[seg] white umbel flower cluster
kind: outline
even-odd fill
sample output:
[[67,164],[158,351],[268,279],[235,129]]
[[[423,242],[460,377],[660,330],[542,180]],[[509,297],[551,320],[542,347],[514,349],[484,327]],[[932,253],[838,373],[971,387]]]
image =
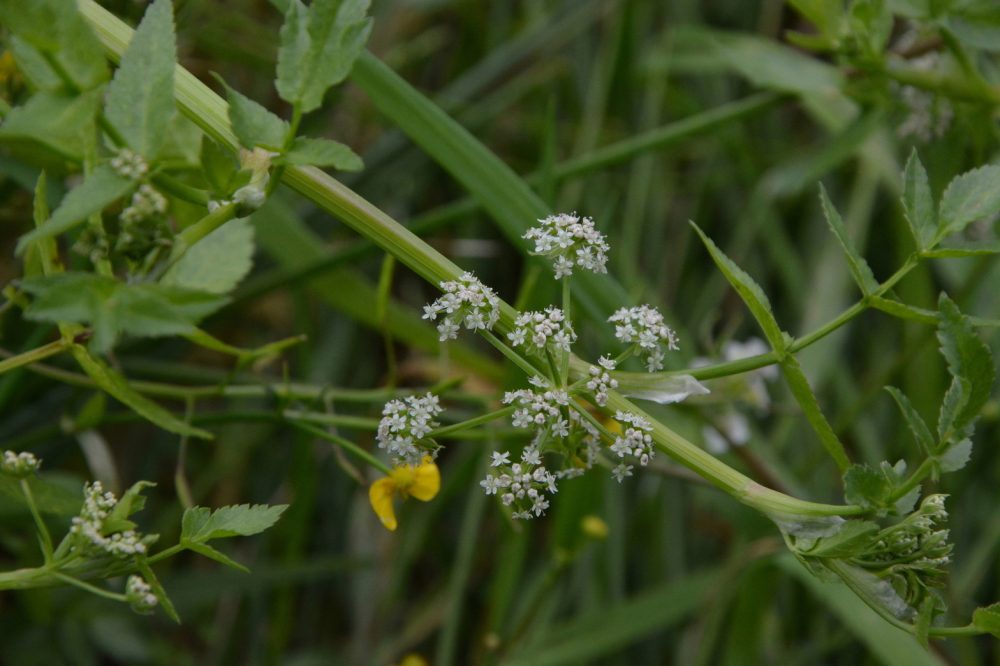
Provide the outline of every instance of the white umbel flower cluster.
[[77,539],[75,547],[85,551],[95,551],[121,558],[146,552],[146,545],[141,542],[141,535],[134,530],[127,530],[104,536],[104,522],[116,505],[118,500],[111,491],[105,492],[99,480],[84,486],[84,503],[79,515],[73,518],[69,532]]
[[499,317],[499,299],[493,290],[483,284],[470,272],[466,272],[458,280],[441,282],[440,287],[444,294],[432,303],[425,306],[423,318],[435,321],[441,319],[437,326],[441,341],[455,339],[461,326],[473,331],[479,329],[492,329]]
[[129,206],[124,209],[120,215],[121,222],[125,225],[136,224],[156,215],[162,215],[166,213],[167,207],[167,199],[153,187],[143,183],[133,195]]
[[385,404],[377,432],[378,447],[388,452],[396,462],[412,465],[419,465],[424,455],[435,455],[439,446],[432,441],[425,439],[430,432],[440,424],[434,420],[443,410],[437,396],[431,393],[421,396],[408,396],[401,400],[391,400]]
[[158,602],[157,598],[152,591],[151,587],[141,576],[135,575],[130,575],[127,581],[125,592],[126,598],[132,609],[135,613],[146,615],[152,613]]
[[543,515],[549,506],[547,495],[557,494],[556,476],[547,470],[541,462],[541,457],[536,447],[529,446],[524,449],[519,463],[509,463],[509,452],[494,452],[491,464],[493,470],[480,484],[487,495],[498,495],[503,505],[513,507],[512,518],[516,520],[526,520]]
[[504,404],[518,406],[512,416],[512,424],[519,428],[532,428],[539,432],[547,431],[551,435],[562,438],[569,435],[570,422],[564,415],[564,408],[569,405],[569,396],[566,391],[559,389],[536,390],[522,389],[506,392],[503,399]]
[[628,308],[620,308],[607,320],[615,325],[615,336],[620,342],[637,344],[646,361],[647,369],[651,372],[663,369],[664,353],[660,345],[665,345],[670,350],[678,350],[676,333],[665,324],[662,314],[654,308],[647,305]]
[[[616,437],[609,449],[620,458],[631,456],[638,459],[640,465],[646,466],[655,454],[651,435],[652,425],[647,419],[636,414],[619,410],[615,414],[614,418],[622,425],[622,434]],[[617,474],[616,478],[621,481]]]
[[149,169],[148,165],[142,156],[129,149],[126,148],[121,150],[111,159],[110,164],[111,168],[119,175],[127,179],[138,181],[145,177],[148,173]]
[[9,450],[5,450],[0,459],[0,473],[14,478],[21,479],[25,478],[33,474],[40,468],[41,462],[34,454],[25,451],[18,453]]
[[514,330],[507,335],[513,346],[518,347],[530,352],[542,353],[549,344],[560,350],[568,351],[577,338],[572,326],[561,309],[554,307],[547,307],[544,312],[540,311],[527,312],[519,314],[515,321]]
[[606,273],[607,252],[610,248],[604,235],[597,230],[591,218],[562,213],[538,220],[539,225],[532,227],[522,237],[535,242],[533,254],[545,256],[552,259],[556,279],[572,275],[574,268],[586,269],[595,273]]
[[595,401],[599,406],[606,406],[608,398],[608,391],[618,388],[618,381],[611,377],[610,373],[616,369],[616,364],[614,360],[603,355],[599,360],[597,366],[590,366],[589,370],[590,378],[586,385],[587,389],[593,393]]

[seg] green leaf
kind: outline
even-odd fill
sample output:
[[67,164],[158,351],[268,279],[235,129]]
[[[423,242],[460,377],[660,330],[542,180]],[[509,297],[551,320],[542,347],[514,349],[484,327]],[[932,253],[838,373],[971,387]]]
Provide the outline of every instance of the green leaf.
[[47,222],[21,237],[18,242],[16,252],[20,255],[29,244],[40,239],[50,238],[69,230],[85,221],[90,215],[98,213],[111,203],[129,194],[137,185],[134,181],[121,177],[107,165],[100,165],[80,185],[69,192]]
[[153,571],[148,562],[146,557],[137,557],[136,564],[138,569],[156,597],[160,605],[168,616],[177,623],[180,624],[180,618],[173,604],[167,595],[165,590]]
[[147,10],[122,58],[107,93],[106,118],[122,136],[128,146],[149,160],[154,159],[164,143],[175,110],[174,93],[174,70],[176,63],[176,49],[171,0],[156,0]]
[[65,93],[63,81],[46,60],[44,55],[30,43],[17,35],[10,35],[9,48],[14,57],[18,70],[33,89],[46,92],[58,92]]
[[974,421],[989,398],[995,375],[992,354],[976,333],[971,322],[946,295],[942,294],[939,300],[941,316],[937,333],[941,352],[947,362],[949,371],[953,379],[945,395],[939,418],[938,432],[940,441],[948,440],[956,433],[963,433]]
[[901,199],[904,210],[904,214],[917,246],[920,250],[926,250],[932,246],[937,229],[937,222],[933,199],[926,171],[919,159],[915,147],[907,162],[903,175],[903,193]]
[[235,219],[212,232],[188,250],[177,263],[168,270],[161,280],[161,285],[169,285],[216,294],[229,294],[251,269],[254,250],[254,230],[248,219]]
[[97,133],[97,114],[100,98],[100,91],[92,91],[78,95],[42,91],[35,94],[22,106],[12,108],[0,126],[0,141],[9,144],[28,142],[40,144],[67,160],[81,161],[88,146],[95,145]]
[[825,189],[821,183],[820,188],[820,199],[824,214],[829,225],[846,255],[851,272],[863,295],[868,295],[876,291],[879,285],[865,259],[859,254],[850,237],[839,213],[829,199]]
[[758,284],[745,272],[723,253],[715,244],[694,222],[690,222],[693,228],[697,232],[717,266],[748,307],[774,349],[780,351],[784,349],[786,345],[784,335],[775,319],[768,299]]
[[807,557],[847,559],[864,551],[880,529],[878,524],[870,521],[852,520],[844,523],[836,534],[818,539],[812,548],[799,552]]
[[1000,166],[988,165],[965,173],[953,179],[944,192],[940,203],[938,229],[938,237],[942,237],[962,230],[972,222],[995,214],[1000,211]]
[[991,634],[996,638],[1000,638],[1000,601],[987,607],[980,607],[973,612],[972,619],[973,624],[981,631],[987,632]]
[[872,306],[879,310],[898,318],[918,321],[926,324],[937,325],[939,318],[936,311],[928,310],[882,297],[874,296],[868,299]]
[[895,387],[886,386],[885,390],[892,396],[905,419],[918,444],[925,455],[929,455],[935,447],[935,441],[931,432],[923,418],[919,415],[905,394]]
[[0,23],[38,50],[49,53],[67,77],[73,89],[85,91],[92,89],[107,80],[108,72],[107,63],[100,44],[90,27],[80,14],[75,0],[0,0]]
[[155,483],[147,481],[138,481],[122,494],[119,500],[105,520],[104,526],[110,533],[134,528],[135,524],[127,520],[130,516],[139,511],[144,507],[146,499],[142,494],[146,488],[155,487]]
[[214,295],[169,285],[149,284],[126,284],[112,277],[89,273],[68,272],[30,278],[22,280],[22,288],[35,298],[24,314],[28,319],[58,323],[90,324],[93,329],[92,348],[100,354],[109,351],[121,334],[151,337],[183,334],[193,332],[197,321],[225,304],[226,300]]
[[346,78],[364,47],[371,30],[372,20],[366,16],[369,0],[314,0],[307,9],[299,0],[291,0],[280,35],[276,87],[282,99],[300,108],[301,112],[306,113],[319,107],[326,91]]
[[924,251],[923,256],[930,258],[954,258],[990,255],[1000,253],[1000,243],[994,242],[972,241],[974,242],[953,242],[943,246],[939,246],[932,250]]
[[347,146],[334,140],[301,137],[297,137],[289,151],[282,157],[287,164],[304,165],[310,165],[320,167],[332,167],[341,171],[360,171],[363,167],[363,161]]
[[223,507],[214,511],[201,507],[194,507],[186,510],[182,519],[182,542],[204,542],[215,539],[258,534],[272,527],[289,505],[254,505],[244,504]]
[[817,400],[799,363],[794,355],[788,354],[780,363],[783,373],[790,390],[802,408],[804,414],[826,450],[834,460],[842,472],[848,469],[851,464],[843,445],[839,439],[823,413]]
[[789,4],[816,26],[820,34],[831,41],[839,37],[844,11],[843,3],[824,0],[789,0]]
[[944,453],[936,455],[936,460],[939,471],[945,473],[957,471],[965,467],[971,457],[973,446],[972,439],[965,438],[949,446]]
[[210,440],[214,438],[212,434],[202,429],[193,427],[134,390],[123,376],[89,354],[86,349],[79,345],[74,345],[71,350],[76,360],[87,375],[103,390],[149,421],[166,430],[180,435]]
[[235,176],[240,170],[240,166],[233,153],[212,140],[205,134],[202,141],[201,159],[202,171],[216,198],[220,199],[229,198],[236,189],[235,182]]
[[881,468],[874,468],[866,464],[855,464],[850,466],[844,475],[844,494],[847,502],[867,508],[881,508],[885,506],[893,490],[894,485],[891,479],[887,477]]
[[252,148],[259,146],[276,151],[283,149],[289,130],[289,124],[263,106],[232,88],[219,78],[225,88],[229,107],[228,111],[233,130],[243,147]]
[[250,573],[250,569],[230,558],[220,551],[204,543],[191,542],[186,544],[186,548],[231,568],[236,569],[245,573]]

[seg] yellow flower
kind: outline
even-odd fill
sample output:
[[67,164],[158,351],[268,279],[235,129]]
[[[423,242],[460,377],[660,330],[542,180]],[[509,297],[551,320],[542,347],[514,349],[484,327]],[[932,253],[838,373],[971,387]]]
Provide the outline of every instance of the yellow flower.
[[440,471],[430,456],[425,456],[420,465],[406,465],[395,467],[389,475],[374,482],[369,489],[369,497],[372,508],[384,526],[392,532],[398,527],[393,506],[393,497],[397,494],[404,499],[410,496],[425,502],[434,498],[440,490]]

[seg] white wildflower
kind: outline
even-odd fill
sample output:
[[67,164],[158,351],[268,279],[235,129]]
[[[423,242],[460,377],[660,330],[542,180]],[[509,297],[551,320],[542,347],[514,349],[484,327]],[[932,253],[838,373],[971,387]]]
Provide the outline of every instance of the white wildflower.
[[127,600],[133,611],[139,614],[147,614],[151,613],[158,603],[157,597],[153,593],[150,585],[141,577],[137,575],[132,575],[127,579],[125,594]]
[[126,148],[119,151],[110,161],[110,165],[115,172],[122,177],[137,181],[143,179],[148,173],[149,169],[148,165],[142,156],[129,149]]
[[664,353],[660,345],[665,345],[670,351],[679,349],[675,332],[665,324],[663,316],[653,307],[643,305],[635,307],[618,309],[607,321],[615,324],[615,336],[620,342],[635,344],[645,357],[647,368],[650,372],[663,369]]
[[394,459],[395,464],[419,465],[424,455],[436,455],[439,446],[427,437],[430,432],[440,424],[435,419],[443,410],[436,395],[428,393],[423,396],[408,396],[401,400],[394,399],[385,404],[376,435],[379,448],[388,452]]
[[116,505],[118,500],[111,491],[105,492],[99,480],[84,486],[84,503],[79,515],[73,518],[69,533],[75,537],[74,549],[85,551],[96,551],[122,558],[146,552],[146,545],[142,542],[140,533],[130,529],[106,535],[104,523]]
[[532,352],[541,352],[550,344],[557,349],[564,351],[568,351],[577,338],[570,322],[566,320],[564,313],[560,308],[548,307],[544,312],[540,311],[527,312],[519,314],[515,321],[514,330],[507,336],[513,345]]
[[35,455],[29,452],[25,451],[18,453],[9,450],[5,450],[0,459],[0,473],[19,479],[25,478],[35,473],[40,468],[41,462]]
[[633,474],[633,466],[621,463],[612,469],[612,475],[619,483],[623,482],[625,478],[631,477]]
[[616,369],[616,364],[614,360],[604,356],[601,356],[596,366],[590,366],[589,370],[590,378],[585,386],[593,393],[595,401],[599,406],[606,406],[608,398],[608,391],[618,388],[618,382],[609,374]]
[[620,457],[631,456],[637,459],[642,466],[646,466],[655,454],[651,435],[652,427],[651,423],[643,417],[633,413],[618,410],[613,418],[623,425],[623,433],[617,437],[610,447],[611,451]]
[[127,226],[140,223],[148,218],[158,215],[163,215],[167,209],[167,199],[153,187],[147,184],[142,184],[133,195],[129,206],[122,211],[119,217],[122,223]]
[[540,224],[529,229],[522,237],[535,243],[533,254],[546,256],[552,259],[556,279],[571,275],[574,268],[581,268],[597,273],[606,273],[607,253],[610,249],[604,235],[597,230],[592,219],[588,217],[581,217],[575,214],[556,214],[537,221]]
[[517,408],[512,415],[512,422],[515,427],[535,429],[541,431],[551,429],[562,429],[564,407],[569,405],[569,395],[562,389],[540,390],[521,389],[507,392],[503,399],[504,404],[515,405]]
[[499,495],[501,503],[513,508],[512,517],[518,520],[542,516],[550,505],[547,496],[557,494],[557,477],[542,464],[538,452],[529,446],[522,455],[522,462],[499,466],[488,475],[480,484],[487,495]]
[[483,284],[471,272],[466,272],[458,280],[440,282],[443,295],[432,303],[425,306],[423,318],[435,321],[441,319],[437,326],[441,341],[456,338],[461,325],[470,330],[491,329],[499,319],[499,299],[493,290]]

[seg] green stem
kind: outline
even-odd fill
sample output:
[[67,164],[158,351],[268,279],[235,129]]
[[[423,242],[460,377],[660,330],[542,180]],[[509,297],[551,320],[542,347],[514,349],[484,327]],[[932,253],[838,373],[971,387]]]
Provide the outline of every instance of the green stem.
[[514,412],[516,407],[510,406],[458,423],[441,427],[431,431],[427,436],[430,438],[442,437],[476,427],[507,416]]
[[230,202],[220,206],[190,226],[186,228],[176,236],[174,245],[166,263],[166,269],[173,265],[193,246],[210,233],[236,217],[237,203]]
[[929,457],[924,459],[921,463],[906,480],[896,488],[890,496],[889,502],[895,502],[904,496],[914,488],[918,486],[934,469],[935,460]]
[[168,558],[186,549],[186,547],[183,543],[179,543],[146,558],[146,562],[150,565],[157,562]]
[[0,374],[1,374],[22,366],[37,362],[58,354],[66,350],[71,346],[72,342],[64,339],[60,339],[18,355],[7,358],[0,362]]
[[480,328],[479,332],[487,341],[499,351],[509,360],[519,367],[523,371],[530,376],[544,377],[544,373],[537,369],[527,360],[521,356],[490,331]]
[[332,426],[375,431],[378,427],[379,421],[375,419],[362,417],[337,415],[288,409],[282,412],[282,417],[288,420]]
[[190,186],[167,174],[163,173],[156,173],[151,178],[152,183],[162,190],[181,200],[203,207],[208,205],[210,198],[208,193],[204,190]]
[[[565,276],[562,281],[562,307],[566,324],[570,325],[572,321],[571,312],[571,276]],[[569,365],[570,353],[568,350],[560,354],[559,377],[560,385],[567,386],[569,375]]]
[[112,600],[122,602],[127,602],[127,598],[125,594],[112,592],[98,587],[57,571],[52,571],[51,575],[55,578],[65,583],[79,588],[96,595]]
[[354,443],[350,441],[318,428],[316,428],[305,423],[293,420],[287,421],[298,429],[335,444],[352,454],[364,462],[381,471],[386,475],[390,475],[393,471],[390,467]]
[[50,533],[42,518],[35,501],[27,479],[20,479],[20,486],[36,526],[41,544],[45,564],[51,564],[53,557],[53,545]]

